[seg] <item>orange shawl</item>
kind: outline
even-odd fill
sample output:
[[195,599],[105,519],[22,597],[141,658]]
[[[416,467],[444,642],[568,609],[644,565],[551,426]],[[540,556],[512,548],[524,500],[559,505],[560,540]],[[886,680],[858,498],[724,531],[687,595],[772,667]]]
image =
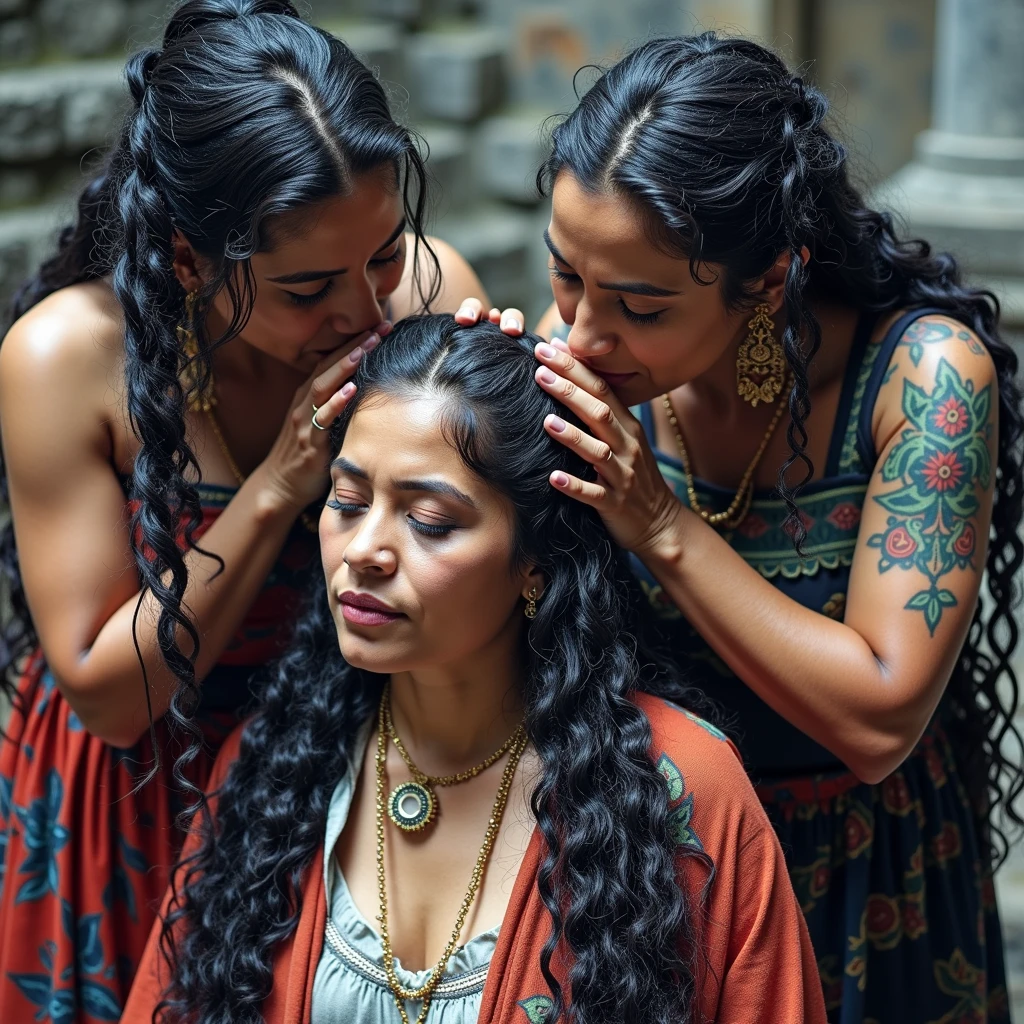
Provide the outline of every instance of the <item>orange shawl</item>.
[[[702,968],[700,979],[700,1008],[705,1020],[730,1024],[825,1024],[826,1017],[819,977],[807,929],[793,893],[779,843],[749,783],[733,745],[708,724],[657,699],[641,695],[636,700],[650,718],[653,733],[652,756],[667,782],[673,831],[681,850],[702,850],[714,864],[713,884],[706,890],[710,870],[700,857],[679,856],[679,875],[695,910],[693,925]],[[482,1024],[541,1024],[552,1001],[539,967],[540,952],[550,932],[550,919],[534,885],[544,849],[539,829],[534,831],[511,895],[485,985],[479,1019]],[[273,989],[263,1009],[266,1024],[310,1024],[312,985],[323,946],[326,914],[322,850],[306,871],[300,918],[294,935],[276,954]],[[159,953],[159,920],[151,935],[122,1019],[130,1024],[148,1022],[167,982],[167,969]],[[241,727],[225,742],[211,779],[211,790],[217,790],[238,752]],[[193,833],[185,847],[194,849],[198,838]]]

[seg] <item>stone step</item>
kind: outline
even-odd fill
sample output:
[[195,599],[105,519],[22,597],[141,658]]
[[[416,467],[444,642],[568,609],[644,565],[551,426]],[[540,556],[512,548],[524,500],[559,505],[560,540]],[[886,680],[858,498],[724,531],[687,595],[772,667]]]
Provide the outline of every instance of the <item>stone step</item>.
[[466,124],[475,122],[498,109],[503,101],[506,89],[505,42],[501,35],[493,30],[471,26],[454,26],[448,30],[417,33],[406,38],[405,51],[412,113],[419,118],[449,121]]
[[123,60],[81,62],[0,72],[0,163],[21,164],[64,156],[76,157],[89,148],[106,144],[113,139],[129,101],[123,74]]
[[548,154],[548,145],[543,123],[545,115],[540,109],[497,115],[484,120],[476,131],[473,146],[477,178],[484,193],[494,198],[527,205],[536,205],[541,199],[536,183],[537,171]]
[[451,213],[465,208],[477,199],[479,192],[473,171],[469,133],[462,127],[441,122],[416,123],[415,128],[424,143],[420,150],[426,158],[432,181],[434,214],[442,218]]

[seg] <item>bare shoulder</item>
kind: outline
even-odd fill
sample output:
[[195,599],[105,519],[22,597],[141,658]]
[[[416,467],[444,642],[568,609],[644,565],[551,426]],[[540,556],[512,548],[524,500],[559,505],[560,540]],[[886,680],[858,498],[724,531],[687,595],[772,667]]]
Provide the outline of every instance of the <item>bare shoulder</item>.
[[43,383],[51,391],[50,400],[58,399],[65,389],[78,391],[91,383],[106,387],[112,372],[120,369],[124,354],[122,324],[118,306],[109,287],[103,282],[89,282],[64,288],[47,297],[13,324],[0,346],[0,385],[4,390],[30,388]]
[[[431,251],[422,245],[416,246],[415,236],[407,232],[407,251],[416,257],[407,259],[404,274],[392,298],[393,315],[396,320],[423,311],[422,291],[428,294],[436,276],[440,273],[440,292],[430,305],[434,312],[455,312],[461,305],[463,299],[473,296],[479,298],[487,305],[489,300],[478,277],[466,259],[450,244],[433,236],[426,239]],[[438,260],[435,265],[431,250]]]
[[[951,417],[964,402],[966,408],[973,408],[983,395],[987,413],[994,418],[997,404],[998,377],[992,357],[976,332],[949,316],[930,314],[916,320],[906,328],[893,351],[876,404],[873,424],[877,450],[882,451],[896,433],[930,411],[937,417],[943,405],[953,401],[947,412]],[[959,425],[950,423],[945,430],[947,434]]]

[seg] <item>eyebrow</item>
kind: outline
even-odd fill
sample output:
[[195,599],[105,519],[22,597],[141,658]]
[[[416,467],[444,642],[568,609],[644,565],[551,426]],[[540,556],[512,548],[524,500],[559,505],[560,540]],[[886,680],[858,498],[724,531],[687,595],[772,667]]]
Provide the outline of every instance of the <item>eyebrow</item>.
[[[471,497],[446,481],[435,479],[406,479],[395,481],[394,486],[401,491],[414,491],[432,493],[449,497],[477,510],[479,506]],[[354,477],[368,481],[369,477],[365,471],[344,457],[340,457],[331,462],[331,467]]]
[[[645,282],[606,282],[598,281],[597,284],[600,289],[652,297],[666,297],[679,296],[681,292],[667,289]],[[546,246],[557,261],[571,267],[572,265],[561,253],[552,241],[548,229],[544,229],[543,235]]]
[[[296,284],[307,283],[345,274],[349,268],[335,268],[337,269],[301,271],[295,273],[265,278],[270,282],[282,284]],[[406,227],[406,221],[404,217],[389,237],[374,253],[378,253],[392,245],[402,234]]]

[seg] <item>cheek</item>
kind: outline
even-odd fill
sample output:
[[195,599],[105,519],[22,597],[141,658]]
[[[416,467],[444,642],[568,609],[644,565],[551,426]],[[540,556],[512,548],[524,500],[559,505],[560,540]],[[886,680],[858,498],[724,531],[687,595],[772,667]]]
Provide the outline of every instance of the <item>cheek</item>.
[[283,348],[300,348],[314,337],[322,327],[326,316],[327,305],[323,304],[312,307],[300,307],[268,297],[261,298],[257,295],[252,314],[243,333],[244,339],[260,348],[279,351]]
[[375,272],[375,287],[376,295],[381,298],[389,296],[396,290],[402,278],[407,263],[403,260],[393,264],[388,265]]

